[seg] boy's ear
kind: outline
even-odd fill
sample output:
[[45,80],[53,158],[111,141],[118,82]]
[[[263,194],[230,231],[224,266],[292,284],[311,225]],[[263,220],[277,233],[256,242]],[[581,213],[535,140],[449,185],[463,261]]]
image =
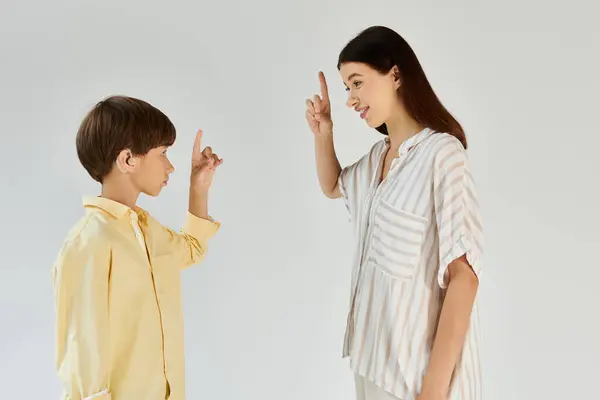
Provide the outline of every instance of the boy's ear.
[[137,163],[137,159],[132,153],[129,149],[123,149],[119,154],[117,158],[116,163],[118,168],[121,173],[129,173],[134,171],[136,163]]

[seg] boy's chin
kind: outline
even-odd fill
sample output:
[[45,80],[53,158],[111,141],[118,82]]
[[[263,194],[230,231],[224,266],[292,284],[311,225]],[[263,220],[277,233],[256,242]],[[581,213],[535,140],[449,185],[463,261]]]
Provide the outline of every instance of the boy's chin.
[[159,196],[162,191],[163,188],[161,187],[157,189],[145,190],[144,190],[141,192],[148,196],[152,197],[156,197]]

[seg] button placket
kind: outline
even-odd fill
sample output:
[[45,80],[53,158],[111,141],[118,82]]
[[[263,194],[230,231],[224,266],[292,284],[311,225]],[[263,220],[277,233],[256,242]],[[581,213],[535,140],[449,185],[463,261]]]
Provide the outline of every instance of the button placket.
[[162,333],[163,335],[162,341],[163,351],[163,369],[165,373],[165,377],[168,385],[168,379],[166,376],[167,366],[166,368],[165,345],[164,334],[163,312],[162,312],[158,286],[155,278],[152,263],[150,257],[149,250],[146,245],[145,239],[140,227],[138,214],[134,212],[131,212],[130,217],[130,222],[133,229],[136,237],[143,251],[147,258],[150,269],[150,273],[152,280],[154,291],[155,298],[159,315]]
[[131,225],[133,229],[138,242],[144,251],[146,253],[146,249],[145,240],[140,228],[139,224],[139,220],[137,214],[133,211],[130,215],[130,219]]
[[[380,165],[383,163],[386,152],[382,151],[378,158],[376,171],[374,175],[371,179],[371,186],[370,195],[365,204],[363,209],[367,212],[366,219],[366,230],[365,235],[362,241],[362,247],[355,284],[352,289],[352,295],[350,308],[347,319],[347,331],[345,339],[344,348],[345,352],[349,351],[349,347],[353,339],[354,333],[356,297],[358,293],[358,289],[362,280],[363,270],[363,265],[368,255],[368,249],[370,245],[370,241],[369,237],[372,229],[372,211],[374,203],[376,203],[383,182],[380,182],[378,186],[373,190],[373,186],[377,180],[380,168],[384,167]],[[386,146],[390,146],[389,145],[386,141]]]

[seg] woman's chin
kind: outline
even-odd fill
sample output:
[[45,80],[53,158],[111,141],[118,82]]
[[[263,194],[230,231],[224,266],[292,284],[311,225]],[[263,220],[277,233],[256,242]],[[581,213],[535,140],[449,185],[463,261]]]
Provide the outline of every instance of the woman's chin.
[[380,126],[383,124],[379,122],[373,122],[375,121],[371,118],[366,117],[368,118],[365,119],[365,123],[371,128],[375,129]]

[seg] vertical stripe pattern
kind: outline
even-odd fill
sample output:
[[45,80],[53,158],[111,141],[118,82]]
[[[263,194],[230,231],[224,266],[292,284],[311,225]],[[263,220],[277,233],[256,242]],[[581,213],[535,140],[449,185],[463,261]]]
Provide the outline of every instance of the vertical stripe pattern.
[[[343,169],[338,182],[355,234],[354,262],[352,272],[349,313],[343,351],[355,373],[397,397],[408,400],[414,399],[420,390],[436,329],[447,284],[447,267],[453,260],[465,254],[476,274],[480,275],[483,240],[482,225],[476,192],[465,151],[460,142],[451,135],[425,130],[403,142],[386,178],[379,184],[378,179],[389,143],[387,138],[375,144],[370,152],[353,164]],[[478,400],[482,399],[479,341],[478,311],[476,299],[465,343],[452,380],[450,399],[455,400]]]

